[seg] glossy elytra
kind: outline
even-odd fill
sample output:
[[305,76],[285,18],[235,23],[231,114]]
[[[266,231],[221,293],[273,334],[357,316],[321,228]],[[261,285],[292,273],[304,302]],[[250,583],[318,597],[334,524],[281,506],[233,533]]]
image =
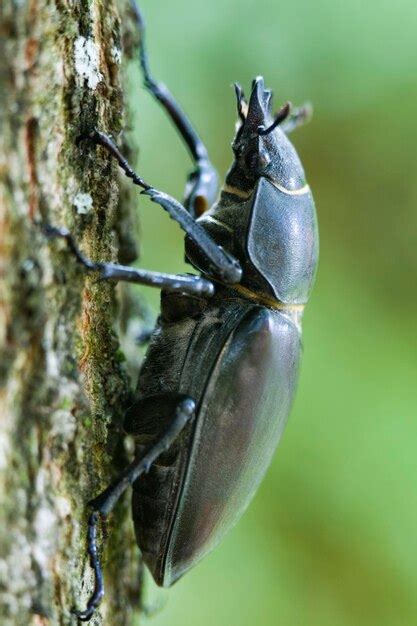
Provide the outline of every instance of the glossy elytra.
[[79,262],[105,280],[123,280],[162,288],[161,312],[140,373],[134,402],[127,412],[124,428],[136,441],[135,459],[116,482],[89,503],[92,510],[88,526],[88,551],[95,574],[95,588],[85,610],[76,612],[81,620],[89,620],[105,593],[96,543],[96,531],[99,518],[107,515],[127,488],[133,485],[132,510],[137,541],[144,559],[158,585],[170,586],[211,550],[242,515],[264,475],[284,429],[296,389],[301,347],[301,317],[313,284],[318,257],[318,235],[314,202],[299,158],[287,135],[308,116],[307,106],[293,111],[286,103],[275,116],[271,114],[271,95],[260,76],[254,80],[248,102],[239,86],[235,86],[239,122],[233,144],[234,159],[217,202],[217,176],[203,144],[166,86],[152,79],[145,50],[143,18],[135,2],[131,5],[141,36],[140,59],[146,86],[161,104],[178,129],[196,165],[189,177],[183,204],[145,182],[129,165],[110,138],[97,129],[79,138],[102,146],[116,159],[126,175],[173,218],[185,232],[186,259],[201,275],[169,275],[107,263],[94,263],[82,255],[68,231],[49,226],[44,229],[51,236],[64,237]]

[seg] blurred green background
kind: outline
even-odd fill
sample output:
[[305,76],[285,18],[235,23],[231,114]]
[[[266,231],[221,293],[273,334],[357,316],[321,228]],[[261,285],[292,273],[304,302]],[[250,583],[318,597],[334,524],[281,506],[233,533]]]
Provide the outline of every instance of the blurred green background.
[[[320,222],[321,256],[316,286],[305,315],[304,330],[305,352],[296,402],[285,434],[271,468],[247,514],[217,550],[167,592],[148,584],[149,601],[166,602],[164,609],[149,622],[155,626],[253,626],[407,626],[417,623],[417,378],[416,335],[417,275],[417,78],[416,55],[417,5],[414,0],[337,1],[333,0],[270,2],[263,0],[177,0],[168,4],[141,0],[148,26],[148,41],[154,75],[167,82],[200,131],[222,178],[231,160],[230,142],[234,132],[235,106],[231,83],[236,79],[249,91],[251,78],[261,73],[274,92],[276,108],[288,98],[296,104],[311,99],[315,108],[314,122],[291,135],[302,159],[315,196]],[[140,147],[138,171],[156,185],[181,199],[190,159],[162,111],[141,88],[136,66],[131,73],[131,99],[136,127],[135,138]],[[168,271],[183,271],[181,231],[160,209],[143,199],[140,204],[143,267]],[[146,296],[157,309],[158,293],[146,289]]]

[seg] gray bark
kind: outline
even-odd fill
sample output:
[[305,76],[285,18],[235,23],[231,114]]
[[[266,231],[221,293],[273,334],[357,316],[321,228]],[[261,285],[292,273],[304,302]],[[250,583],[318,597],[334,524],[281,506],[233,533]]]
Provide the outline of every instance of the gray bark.
[[[77,266],[62,241],[47,241],[36,223],[42,221],[70,228],[85,253],[95,260],[132,261],[136,252],[132,239],[131,192],[120,183],[117,168],[101,149],[75,145],[77,135],[94,125],[117,137],[125,121],[122,93],[122,41],[131,42],[125,4],[114,0],[2,0],[0,10],[0,92],[1,96],[0,169],[0,384],[0,622],[5,626],[76,624],[71,607],[84,608],[93,582],[85,551],[87,503],[123,465],[126,457],[121,436],[121,420],[130,389],[116,330],[120,308],[120,290],[109,284],[97,283]],[[109,540],[103,554],[108,590],[101,614],[90,623],[131,624],[139,591],[139,563],[129,520],[129,504],[126,498],[108,522]]]

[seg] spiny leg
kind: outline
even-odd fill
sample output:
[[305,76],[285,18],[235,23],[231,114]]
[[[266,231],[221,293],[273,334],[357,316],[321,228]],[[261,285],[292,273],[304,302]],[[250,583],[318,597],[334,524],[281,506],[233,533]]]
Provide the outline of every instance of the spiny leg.
[[104,588],[103,577],[97,549],[97,526],[99,519],[107,516],[112,510],[121,496],[143,473],[147,473],[152,465],[161,454],[168,449],[185,426],[195,417],[195,404],[193,400],[185,397],[177,406],[174,419],[156,443],[149,445],[141,457],[135,459],[124,471],[115,482],[89,503],[93,510],[88,521],[87,546],[90,564],[95,573],[95,584],[93,593],[90,598],[84,611],[73,611],[81,621],[89,621],[104,596]]
[[101,131],[95,130],[90,133],[79,138],[78,141],[88,140],[106,149],[117,161],[127,176],[137,185],[143,189],[142,193],[148,196],[167,211],[171,218],[175,220],[207,259],[210,274],[226,283],[234,284],[240,281],[242,273],[240,265],[234,257],[221,248],[211,237],[208,233],[190,214],[179,202],[167,194],[154,188],[142,179],[133,169],[119,150],[111,138]]
[[131,4],[136,23],[140,36],[140,42],[139,59],[144,78],[144,85],[154,97],[158,100],[173,122],[189,150],[196,167],[188,178],[185,192],[184,207],[195,217],[201,215],[214,201],[217,195],[218,181],[217,174],[209,159],[207,150],[200,138],[187,117],[170,92],[166,85],[154,79],[151,74],[146,44],[146,32],[144,18],[136,0],[131,0]]
[[99,280],[118,280],[155,287],[172,292],[183,292],[193,295],[205,297],[211,297],[214,293],[214,287],[212,283],[206,279],[198,276],[190,275],[174,275],[150,271],[112,263],[107,263],[93,262],[81,253],[69,231],[63,228],[58,228],[48,225],[44,225],[43,230],[48,237],[57,237],[65,239],[70,250],[80,264],[82,264],[87,270],[99,273]]

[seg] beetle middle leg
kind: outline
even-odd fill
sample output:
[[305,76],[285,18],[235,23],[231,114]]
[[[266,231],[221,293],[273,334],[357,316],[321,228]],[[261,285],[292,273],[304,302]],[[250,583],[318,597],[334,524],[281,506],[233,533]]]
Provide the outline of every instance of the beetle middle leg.
[[104,586],[102,572],[97,547],[97,525],[100,519],[106,517],[113,509],[117,502],[123,494],[143,473],[147,473],[152,465],[162,453],[169,449],[177,437],[185,427],[195,416],[195,402],[190,398],[183,396],[176,406],[174,418],[161,436],[156,442],[147,446],[141,456],[135,459],[122,473],[117,480],[89,503],[92,510],[88,521],[87,548],[91,566],[95,573],[95,587],[84,611],[73,611],[81,621],[88,621],[102,600],[104,593]]
[[146,32],[144,18],[136,0],[131,0],[132,9],[140,37],[139,59],[144,79],[144,85],[165,110],[183,139],[195,164],[195,168],[188,177],[185,191],[184,206],[194,217],[200,216],[214,201],[217,194],[218,184],[218,176],[209,158],[208,151],[191,123],[165,84],[154,79],[151,73],[146,45]]
[[238,261],[221,247],[195,219],[182,204],[167,194],[153,187],[135,172],[109,136],[99,130],[95,130],[78,138],[78,142],[88,140],[95,144],[103,147],[115,158],[127,177],[131,179],[133,183],[143,189],[142,193],[149,196],[153,202],[158,204],[167,211],[171,218],[175,220],[183,230],[198,248],[203,256],[207,259],[209,273],[223,282],[230,284],[235,284],[239,282],[242,274],[242,270]]

